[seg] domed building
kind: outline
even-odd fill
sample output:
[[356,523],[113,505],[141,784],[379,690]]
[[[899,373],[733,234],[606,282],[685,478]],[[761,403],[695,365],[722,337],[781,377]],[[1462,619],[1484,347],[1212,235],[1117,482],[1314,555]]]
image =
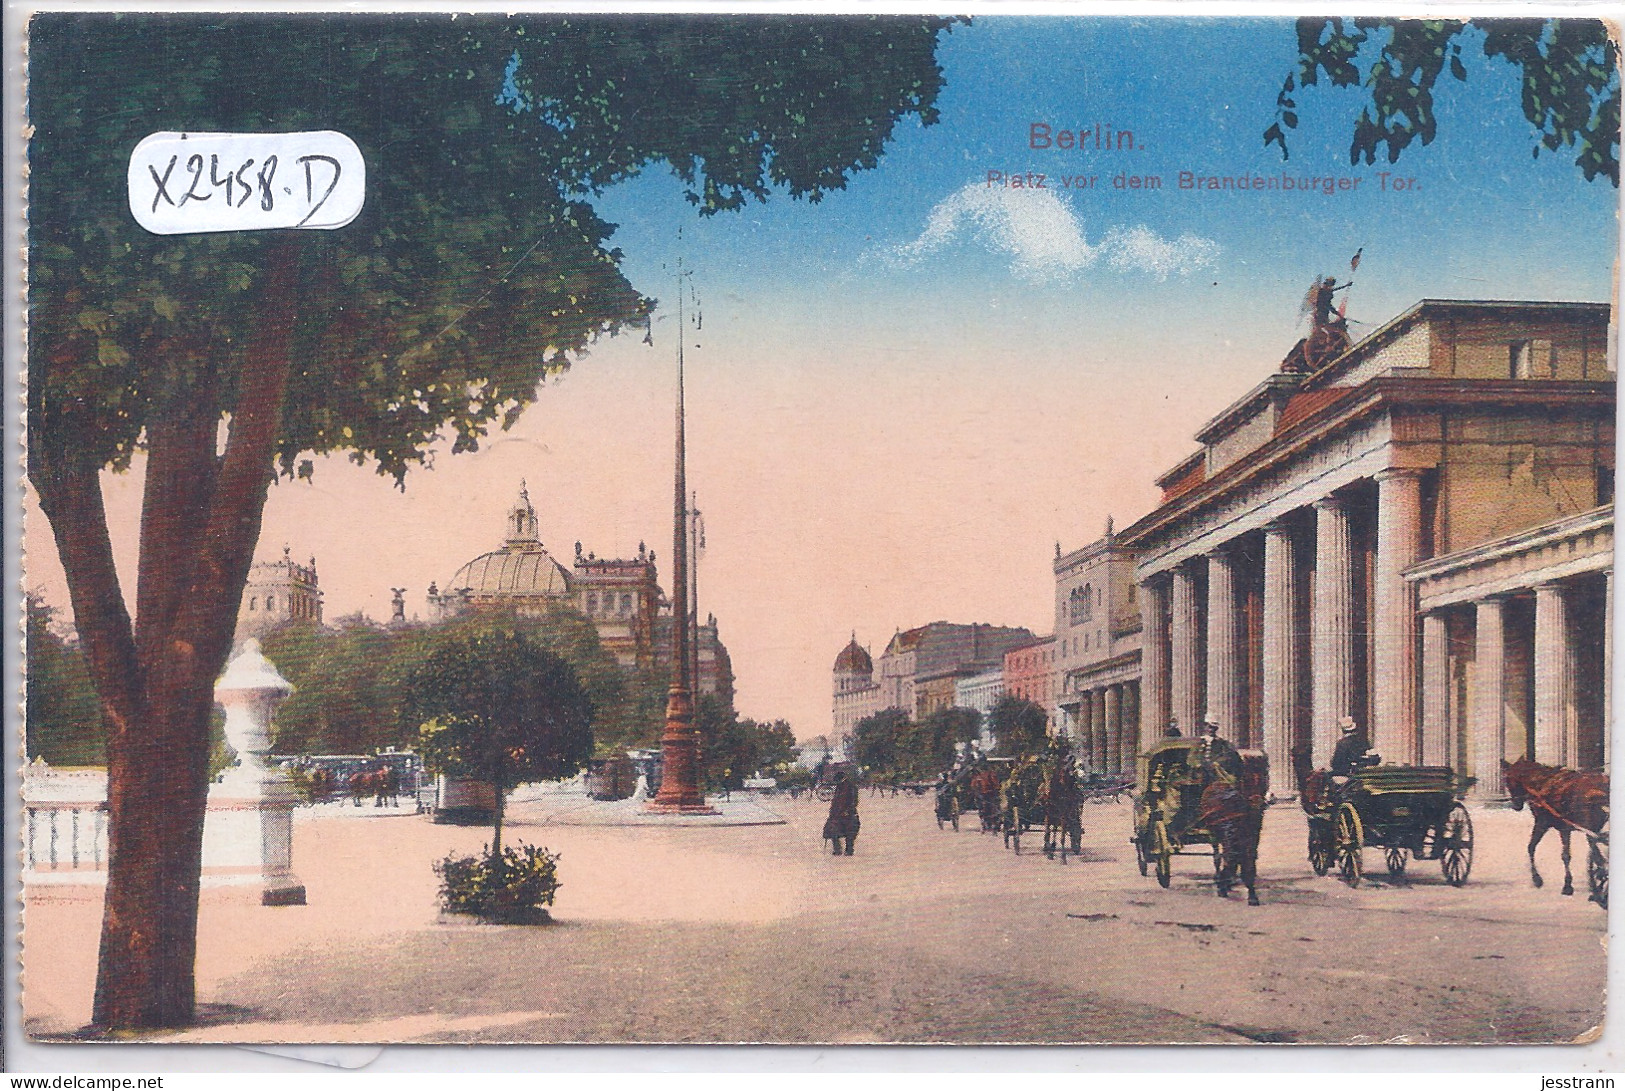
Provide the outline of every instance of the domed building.
[[535,616],[572,597],[569,573],[545,549],[539,537],[539,522],[523,483],[518,499],[506,516],[506,538],[500,549],[479,556],[460,567],[442,591],[431,585],[428,596],[430,607],[438,619],[453,616],[471,607],[500,607]]
[[[431,583],[427,597],[432,618],[444,621],[470,610],[501,609],[536,617],[561,607],[571,607],[594,623],[602,646],[626,669],[669,665],[671,637],[670,605],[658,585],[655,553],[640,543],[636,558],[599,559],[576,542],[573,563],[568,569],[550,554],[540,539],[539,520],[523,482],[517,500],[506,514],[503,545],[462,565],[443,589]],[[700,693],[721,693],[731,701],[733,689],[731,664],[713,615],[697,627]]]
[[872,656],[856,641],[855,634],[837,656],[833,668],[833,737],[838,740],[852,733],[859,721],[881,710],[880,687],[874,680]]

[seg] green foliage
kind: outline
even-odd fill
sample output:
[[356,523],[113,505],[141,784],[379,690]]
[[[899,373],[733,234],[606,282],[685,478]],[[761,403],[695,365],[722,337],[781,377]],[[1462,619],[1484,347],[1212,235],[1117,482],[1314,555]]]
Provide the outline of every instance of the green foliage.
[[522,632],[488,631],[469,633],[453,631],[437,634],[427,655],[406,674],[411,709],[423,725],[419,740],[421,757],[430,771],[496,784],[500,793],[526,782],[558,779],[575,774],[592,754],[592,704],[569,663]]
[[[30,443],[45,450],[58,440],[102,464],[127,467],[149,416],[179,404],[217,420],[235,407],[243,346],[250,342],[270,244],[296,236],[300,265],[293,367],[275,459],[283,474],[308,474],[300,455],[344,450],[399,480],[443,432],[454,436],[453,451],[473,450],[493,423],[506,428],[536,396],[540,377],[566,367],[599,334],[644,321],[650,306],[623,277],[608,225],[582,199],[660,159],[671,164],[704,212],[734,207],[776,185],[812,201],[874,164],[901,116],[932,122],[941,78],[933,53],[945,20],[921,18],[671,18],[444,16],[223,16],[44,13],[31,20]],[[244,132],[338,129],[356,140],[366,160],[368,194],[360,217],[343,230],[156,236],[135,225],[124,202],[129,150],[149,132],[164,130]]]
[[1039,753],[1048,742],[1048,717],[1044,708],[1034,702],[1007,694],[999,699],[989,714],[989,726],[995,738],[995,751],[998,756],[1017,757]]
[[900,754],[898,743],[899,735],[909,724],[909,717],[900,709],[888,708],[862,719],[855,725],[853,743],[850,755],[859,766],[878,773],[894,772],[899,768]]
[[489,610],[471,613],[440,626],[380,626],[358,617],[340,619],[332,629],[289,621],[261,638],[264,652],[296,689],[277,710],[275,746],[279,753],[371,753],[389,746],[400,748],[415,746],[421,721],[414,713],[407,688],[407,676],[439,642],[459,636],[499,632],[517,633],[568,661],[594,708],[593,732],[600,745],[628,739],[621,747],[641,745],[658,737],[661,720],[644,708],[637,686],[646,684],[640,673],[623,670],[601,646],[593,623],[571,609],[558,608],[539,618]]
[[81,650],[50,630],[54,610],[32,593],[26,600],[26,751],[28,759],[42,758],[54,766],[104,765],[105,761],[105,739],[101,707]]
[[[1332,87],[1363,86],[1371,96],[1355,123],[1349,162],[1375,163],[1379,144],[1392,164],[1416,138],[1429,145],[1438,133],[1433,97],[1436,81],[1446,68],[1458,82],[1469,78],[1462,48],[1471,28],[1482,33],[1484,57],[1505,59],[1520,71],[1522,111],[1538,138],[1532,152],[1576,148],[1575,162],[1589,182],[1602,174],[1619,186],[1620,89],[1617,45],[1610,40],[1606,23],[1591,19],[1489,19],[1472,21],[1368,18],[1305,17],[1298,22],[1299,59],[1278,97],[1276,122],[1264,133],[1265,145],[1276,144],[1287,157],[1286,131],[1298,127],[1297,90],[1318,84],[1323,76]],[[1376,53],[1362,74],[1360,63],[1372,44]]]
[[275,750],[285,754],[334,753],[367,754],[389,746],[409,746],[416,732],[405,712],[405,672],[421,655],[422,631],[412,629],[387,629],[359,617],[341,619],[334,628],[321,628],[305,622],[288,622],[260,638],[264,652],[296,689],[278,708],[275,719]]
[[741,719],[727,703],[715,695],[701,696],[696,712],[701,752],[702,777],[707,787],[735,789],[742,787],[743,780],[757,772],[781,766],[794,760],[796,747],[793,731],[786,721],[780,720],[764,723],[748,718]]
[[979,737],[981,715],[973,710],[958,708],[940,709],[916,723],[899,709],[887,709],[859,721],[856,726],[853,757],[858,764],[878,776],[895,776],[907,779],[927,779],[953,763],[957,743],[967,743]]
[[559,855],[531,844],[502,848],[500,855],[494,855],[489,846],[476,856],[450,856],[432,865],[441,882],[440,903],[445,912],[475,915],[489,920],[528,923],[547,919],[546,907],[552,905],[561,883],[556,875]]

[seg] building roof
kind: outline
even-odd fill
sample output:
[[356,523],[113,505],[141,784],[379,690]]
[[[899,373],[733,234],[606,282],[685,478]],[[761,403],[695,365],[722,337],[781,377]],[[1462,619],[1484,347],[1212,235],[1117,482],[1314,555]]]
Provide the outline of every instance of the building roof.
[[509,547],[482,555],[462,566],[447,585],[447,593],[458,593],[466,590],[476,595],[527,596],[565,596],[571,591],[566,571],[539,544],[529,548]]
[[873,664],[870,654],[858,644],[854,636],[848,645],[844,647],[835,660],[833,671],[843,673],[855,673],[869,675],[873,674]]

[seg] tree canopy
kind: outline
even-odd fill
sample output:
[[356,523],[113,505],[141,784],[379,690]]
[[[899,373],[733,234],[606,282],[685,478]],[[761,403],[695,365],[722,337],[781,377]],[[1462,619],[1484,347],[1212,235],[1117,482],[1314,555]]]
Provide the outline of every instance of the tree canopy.
[[1463,47],[1481,32],[1483,57],[1507,61],[1519,70],[1522,113],[1537,136],[1532,154],[1572,147],[1577,165],[1588,181],[1602,175],[1619,186],[1620,89],[1617,44],[1610,39],[1607,24],[1595,19],[1487,19],[1474,21],[1373,18],[1306,17],[1297,22],[1299,58],[1278,96],[1276,121],[1264,132],[1264,143],[1277,145],[1287,157],[1287,131],[1298,127],[1299,91],[1324,81],[1337,88],[1360,86],[1370,94],[1354,124],[1349,162],[1374,163],[1380,146],[1391,164],[1416,140],[1429,145],[1438,133],[1434,86],[1447,67],[1454,80],[1465,82],[1469,75]]
[[[474,449],[490,428],[508,426],[537,395],[539,380],[576,360],[595,337],[645,322],[652,305],[626,279],[591,196],[657,161],[671,164],[704,214],[782,190],[813,201],[873,164],[901,118],[932,122],[942,78],[933,51],[948,21],[926,17],[754,18],[256,15],[52,12],[30,18],[28,472],[67,574],[73,614],[107,724],[112,844],[93,1021],[114,1030],[183,1025],[193,1018],[196,927],[212,684],[224,665],[273,473],[310,474],[313,454],[343,452],[400,482],[444,438],[454,453]],[[126,169],[133,146],[152,132],[288,132],[324,129],[342,131],[359,145],[369,170],[364,210],[342,230],[155,236],[135,225],[126,205]],[[138,452],[146,461],[133,620],[114,563],[99,473],[131,467]]]
[[570,663],[522,633],[497,629],[466,633],[438,633],[430,650],[407,674],[406,684],[413,716],[421,721],[417,747],[429,771],[486,782],[495,787],[494,832],[490,858],[502,860],[501,832],[507,792],[521,783],[561,779],[577,773],[591,757],[593,705]]
[[701,750],[700,758],[703,780],[707,786],[731,789],[742,787],[745,778],[793,761],[798,753],[793,730],[785,720],[761,722],[751,718],[741,718],[728,702],[713,694],[700,696],[696,711],[696,722]]
[[994,706],[989,715],[989,726],[995,738],[997,755],[1016,757],[1037,753],[1046,745],[1048,733],[1048,716],[1044,708],[1036,703],[1007,693]]
[[885,709],[858,722],[854,730],[853,758],[860,765],[878,774],[918,778],[932,777],[955,761],[957,745],[969,743],[979,737],[982,715],[974,710],[954,707],[937,710],[916,723],[901,709]]

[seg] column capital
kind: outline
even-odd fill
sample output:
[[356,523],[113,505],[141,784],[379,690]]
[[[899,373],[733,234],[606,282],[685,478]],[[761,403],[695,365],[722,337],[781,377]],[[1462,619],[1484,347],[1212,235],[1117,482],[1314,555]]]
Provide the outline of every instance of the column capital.
[[1390,466],[1379,470],[1373,475],[1375,480],[1379,482],[1391,479],[1413,479],[1418,478],[1425,472],[1427,468],[1415,467]]
[[1270,521],[1262,528],[1266,536],[1281,537],[1290,537],[1295,532],[1285,516]]
[[1346,510],[1347,502],[1342,496],[1334,493],[1316,499],[1312,505],[1315,509],[1341,513]]

